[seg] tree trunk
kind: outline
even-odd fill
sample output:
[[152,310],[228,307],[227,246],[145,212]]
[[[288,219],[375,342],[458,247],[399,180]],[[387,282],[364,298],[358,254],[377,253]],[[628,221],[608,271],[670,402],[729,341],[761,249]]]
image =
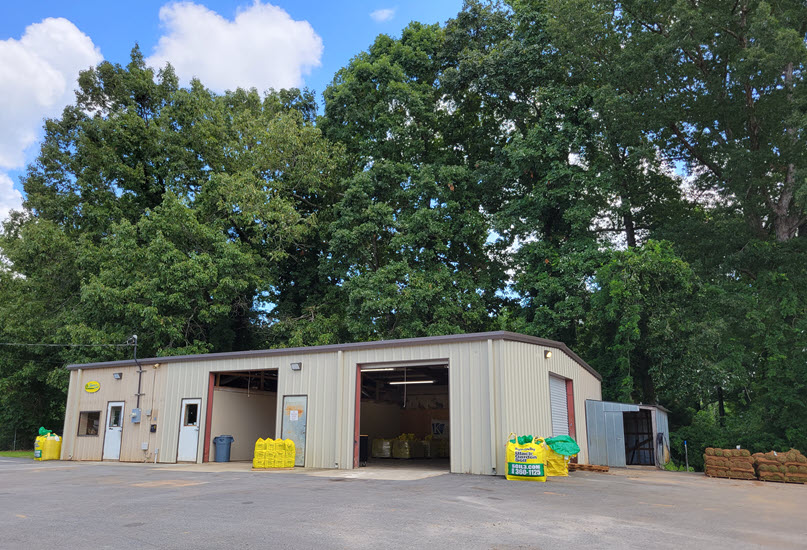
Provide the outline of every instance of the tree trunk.
[[630,209],[626,209],[624,216],[624,223],[626,235],[627,243],[628,247],[635,248],[636,246],[635,225],[633,217]]

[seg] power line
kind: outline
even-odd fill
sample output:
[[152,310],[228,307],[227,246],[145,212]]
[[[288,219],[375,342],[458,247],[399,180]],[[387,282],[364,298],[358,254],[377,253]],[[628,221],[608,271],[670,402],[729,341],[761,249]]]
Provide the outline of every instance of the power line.
[[36,346],[45,347],[131,347],[137,345],[133,343],[113,344],[65,344],[43,343],[24,343],[0,342],[0,346],[11,346],[32,347]]

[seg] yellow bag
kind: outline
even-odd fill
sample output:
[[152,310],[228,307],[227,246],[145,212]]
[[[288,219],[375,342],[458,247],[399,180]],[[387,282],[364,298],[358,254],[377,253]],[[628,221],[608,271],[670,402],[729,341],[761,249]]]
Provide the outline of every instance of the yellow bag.
[[550,448],[546,448],[545,453],[545,467],[546,475],[551,477],[568,476],[568,462],[571,457],[566,457],[557,453]]
[[45,440],[42,444],[41,460],[60,460],[62,441],[58,435],[52,433],[45,436]]
[[284,443],[285,443],[285,449],[286,459],[284,465],[285,467],[290,468],[295,467],[296,457],[296,450],[294,441],[290,439],[286,439]]
[[268,438],[265,440],[266,450],[266,459],[264,467],[269,468],[273,468],[278,466],[277,459],[278,461],[278,452],[279,450],[282,454],[282,450],[275,440]]
[[256,450],[254,454],[253,463],[253,468],[265,468],[266,458],[266,451],[262,450]]
[[513,480],[536,481],[546,482],[545,461],[545,454],[547,449],[542,439],[537,438],[531,441],[523,444],[519,444],[515,434],[511,433],[506,447],[507,465],[506,480]]

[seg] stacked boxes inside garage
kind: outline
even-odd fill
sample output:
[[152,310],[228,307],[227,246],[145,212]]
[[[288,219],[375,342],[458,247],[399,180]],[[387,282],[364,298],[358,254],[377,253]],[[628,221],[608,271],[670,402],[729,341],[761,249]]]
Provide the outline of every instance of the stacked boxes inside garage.
[[415,435],[411,434],[403,434],[394,439],[383,439],[379,438],[372,441],[371,453],[373,458],[395,458],[402,459],[425,458],[448,458],[449,454],[448,439],[435,439],[429,436],[422,440],[418,440]]
[[807,459],[803,454],[794,448],[789,451],[784,453],[778,453],[774,451],[766,453],[757,453],[753,455],[755,462],[756,469],[759,479],[763,481],[773,481],[797,483],[803,483],[807,482]]
[[708,447],[705,451],[704,458],[705,470],[706,476],[736,479],[754,480],[757,479],[756,473],[754,467],[754,459],[751,454],[747,449],[722,449]]

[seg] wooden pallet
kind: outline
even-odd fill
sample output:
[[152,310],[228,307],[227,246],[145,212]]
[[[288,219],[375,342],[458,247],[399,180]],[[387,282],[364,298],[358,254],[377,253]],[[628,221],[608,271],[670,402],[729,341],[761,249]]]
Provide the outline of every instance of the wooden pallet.
[[254,468],[253,466],[252,471],[255,472],[280,471],[289,470],[293,470],[296,468],[292,467],[284,467],[262,468]]
[[583,464],[569,463],[568,466],[569,471],[591,471],[605,473],[609,471],[609,466]]

